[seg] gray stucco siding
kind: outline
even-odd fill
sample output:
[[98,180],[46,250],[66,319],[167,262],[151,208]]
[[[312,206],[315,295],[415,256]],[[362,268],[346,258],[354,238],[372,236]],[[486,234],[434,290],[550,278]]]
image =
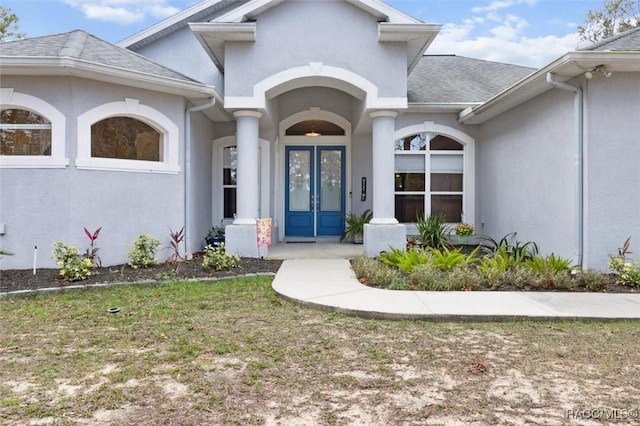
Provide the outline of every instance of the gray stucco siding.
[[587,143],[585,157],[586,171],[586,240],[585,245],[586,257],[589,267],[607,271],[608,254],[615,254],[626,238],[631,236],[631,258],[640,260],[640,216],[640,177],[638,173],[640,162],[640,140],[638,136],[638,117],[640,117],[640,73],[613,73],[610,78],[595,78],[589,82],[587,94],[588,107],[587,114]]
[[[190,251],[197,252],[201,250],[204,244],[204,240],[212,224],[212,194],[211,187],[212,181],[212,142],[214,138],[213,131],[213,123],[201,113],[192,113],[191,122],[191,176],[189,189],[191,193],[191,204],[189,209],[191,213],[191,233],[192,237]],[[223,173],[218,170],[213,170],[213,172]]]
[[[3,77],[3,87],[12,87],[15,91],[41,98],[62,112],[66,118],[65,150],[70,166],[58,169],[0,169],[0,223],[6,224],[6,234],[0,236],[1,247],[16,254],[2,259],[0,268],[31,268],[34,244],[39,247],[38,266],[43,267],[56,267],[51,257],[53,240],[75,245],[82,251],[89,244],[82,228],[94,229],[104,227],[97,242],[103,266],[127,262],[126,254],[132,247],[132,242],[138,234],[149,233],[166,247],[169,241],[169,228],[179,229],[184,222],[183,137],[185,100],[180,97],[127,87],[93,82],[88,80],[68,77],[34,78]],[[77,117],[91,108],[112,102],[124,101],[124,97],[139,99],[140,103],[156,109],[172,121],[178,128],[180,173],[175,174],[77,169],[75,165],[77,154]],[[166,250],[157,254],[161,260],[169,254]]]
[[215,86],[222,93],[224,89],[224,80],[220,71],[216,68],[211,59],[190,29],[186,27],[165,37],[138,50],[138,53],[158,63],[181,73],[195,80],[206,84]]
[[225,58],[225,96],[252,96],[255,84],[279,72],[295,67],[308,66],[310,62],[320,62],[326,65],[345,69],[364,77],[378,87],[380,97],[406,97],[407,67],[405,43],[379,43],[378,38],[378,24],[373,16],[345,2],[286,2],[258,16],[256,28],[256,41],[227,43]]
[[477,234],[499,239],[511,232],[517,232],[517,241],[533,241],[538,244],[541,254],[553,253],[573,260],[575,255],[575,170],[574,101],[573,94],[552,90],[483,124],[479,130],[479,142],[476,147],[477,193]]

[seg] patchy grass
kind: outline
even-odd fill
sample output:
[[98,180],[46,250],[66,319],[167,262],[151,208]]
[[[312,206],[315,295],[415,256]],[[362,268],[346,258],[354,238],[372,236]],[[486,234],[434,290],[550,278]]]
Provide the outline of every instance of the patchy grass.
[[[311,310],[280,300],[270,288],[271,278],[263,277],[211,283],[181,283],[152,287],[133,286],[0,300],[0,424],[107,424],[130,425],[180,424],[473,424],[483,425],[525,423],[552,425],[570,424],[565,410],[601,408],[640,409],[640,330],[636,322],[594,322],[463,324],[376,321]],[[108,314],[109,307],[121,307],[119,314]]]

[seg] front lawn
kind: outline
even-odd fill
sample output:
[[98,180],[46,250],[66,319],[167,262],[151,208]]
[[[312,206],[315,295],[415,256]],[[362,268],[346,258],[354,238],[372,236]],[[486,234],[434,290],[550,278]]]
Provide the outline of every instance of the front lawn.
[[[271,277],[258,277],[207,283],[179,283],[155,286],[125,286],[0,300],[0,424],[102,425],[213,424],[473,424],[488,425],[527,422],[542,424],[569,424],[568,410],[603,408],[627,410],[640,408],[640,328],[631,322],[460,323],[398,322],[368,320],[312,310],[283,301],[270,289]],[[107,312],[117,306],[119,313]]]

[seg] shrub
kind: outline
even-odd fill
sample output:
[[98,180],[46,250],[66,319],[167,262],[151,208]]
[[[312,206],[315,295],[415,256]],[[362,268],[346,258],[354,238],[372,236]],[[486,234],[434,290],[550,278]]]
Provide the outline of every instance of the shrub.
[[636,287],[640,287],[640,262],[636,261],[629,261],[620,256],[609,255],[609,269],[618,274],[618,282],[622,285]]
[[491,287],[498,283],[498,282],[508,270],[509,266],[508,258],[502,256],[488,257],[488,256],[482,258],[477,268],[484,278],[489,281],[489,286]]
[[588,270],[577,273],[574,277],[575,284],[581,286],[585,288],[589,291],[602,291],[607,289],[609,285],[610,280],[608,276],[597,271],[591,270]]
[[451,231],[450,227],[446,225],[446,219],[444,215],[440,214],[426,217],[422,216],[417,218],[416,226],[420,235],[421,242],[425,246],[439,248],[448,247],[452,246],[450,237]]
[[396,269],[386,265],[375,259],[371,259],[363,256],[359,256],[354,259],[352,265],[355,273],[358,279],[362,282],[375,287],[395,289],[408,289],[408,286],[402,274]]
[[52,257],[60,269],[60,276],[66,281],[78,281],[87,279],[90,275],[90,269],[93,265],[93,263],[90,259],[82,257],[75,246],[71,246],[60,242],[54,242],[53,245],[54,248]]
[[525,243],[520,241],[510,242],[516,234],[515,232],[506,235],[498,241],[496,241],[489,237],[483,237],[481,240],[483,247],[483,251],[490,256],[503,256],[508,259],[511,267],[518,266],[528,259],[530,259],[537,255],[538,251],[538,247],[536,243],[531,241]]
[[134,243],[133,249],[127,253],[127,257],[131,259],[130,266],[135,269],[141,268],[145,268],[156,265],[158,263],[155,256],[160,245],[160,241],[153,239],[149,234],[143,234],[138,236]]
[[215,247],[208,245],[204,249],[204,257],[202,265],[205,269],[212,269],[217,271],[235,268],[239,266],[241,260],[239,256],[226,253],[224,243],[215,243]]
[[477,289],[482,284],[482,277],[476,269],[465,267],[459,267],[451,270],[448,274],[446,278],[449,284],[448,286],[450,290],[464,290],[464,291]]
[[574,267],[572,264],[571,260],[563,258],[552,253],[546,257],[534,256],[524,262],[524,265],[533,271],[539,273],[551,272],[555,274],[563,272],[570,272]]
[[407,279],[409,289],[413,290],[436,291],[449,290],[449,284],[446,278],[446,274],[440,270],[430,265],[423,265],[416,268],[410,273],[408,274]]
[[416,247],[406,250],[399,249],[391,247],[389,252],[382,252],[379,256],[379,260],[385,264],[399,269],[404,272],[410,272],[417,267],[421,265],[427,264],[431,261],[431,257],[429,253],[425,252],[422,248]]
[[451,250],[446,247],[439,249],[430,246],[430,251],[433,257],[432,262],[433,266],[443,271],[448,271],[459,266],[468,266],[471,264],[479,261],[476,255],[480,247],[475,248],[469,255],[464,254],[461,248]]

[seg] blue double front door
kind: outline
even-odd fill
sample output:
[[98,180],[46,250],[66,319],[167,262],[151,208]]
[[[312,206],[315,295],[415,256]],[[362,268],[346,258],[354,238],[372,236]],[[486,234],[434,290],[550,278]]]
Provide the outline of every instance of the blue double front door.
[[285,176],[285,235],[310,237],[319,236],[340,236],[344,230],[345,202],[345,146],[288,146],[285,153],[286,157]]

